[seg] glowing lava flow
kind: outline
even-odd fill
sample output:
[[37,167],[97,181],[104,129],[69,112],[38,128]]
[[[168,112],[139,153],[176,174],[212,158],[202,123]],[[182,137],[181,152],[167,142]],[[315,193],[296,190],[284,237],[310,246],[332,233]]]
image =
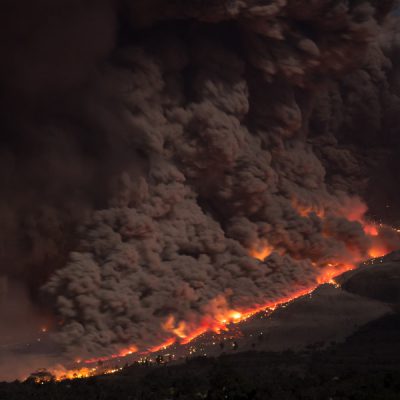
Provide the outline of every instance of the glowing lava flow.
[[97,368],[92,367],[94,368],[82,368],[69,370],[65,370],[62,368],[52,370],[51,372],[54,376],[56,381],[59,381],[69,379],[79,379],[88,377],[96,375],[97,372],[98,374]]
[[362,222],[363,228],[366,235],[370,238],[371,242],[371,247],[369,248],[368,255],[372,258],[377,258],[382,257],[399,247],[400,241],[399,230],[382,224],[377,225],[375,224]]
[[[179,340],[179,344],[185,345],[205,333],[211,331],[219,334],[223,331],[229,331],[229,324],[236,324],[244,321],[254,315],[262,311],[273,311],[278,307],[293,301],[299,297],[309,294],[314,291],[317,285],[300,290],[292,295],[273,302],[269,302],[252,308],[241,310],[231,310],[215,318],[206,317],[198,328],[191,331],[184,337]],[[56,381],[71,379],[85,378],[102,374],[111,374],[119,371],[123,368],[103,369],[98,366],[90,368],[80,368],[68,370],[61,368],[56,368],[51,370],[51,374],[54,376]],[[137,349],[134,345],[129,348],[122,350],[118,353],[107,357],[101,357],[82,361],[86,364],[99,363],[132,354],[135,352],[128,349]],[[168,339],[159,345],[150,348],[146,351],[139,353],[145,355],[155,353],[165,349],[178,342],[178,338],[176,336]],[[327,274],[326,281],[321,277],[320,283],[325,283],[331,281],[331,274]],[[46,380],[40,379],[39,383]],[[183,328],[183,322],[179,324]]]
[[[300,297],[311,293],[320,285],[325,283],[336,284],[333,278],[347,271],[354,269],[359,262],[365,261],[362,256],[355,256],[351,263],[331,263],[323,266],[313,285],[295,291],[286,297],[264,303],[245,309],[227,309],[216,314],[204,316],[197,326],[189,324],[184,321],[176,321],[174,316],[170,315],[160,328],[173,336],[163,342],[139,353],[143,355],[155,353],[166,349],[176,343],[185,345],[208,331],[218,333],[229,330],[229,325],[239,323],[262,311],[273,311],[278,307],[291,302]],[[385,233],[396,237],[395,245],[400,246],[400,238],[398,230],[364,221],[364,209],[360,207],[359,210],[350,210],[346,218],[360,223],[366,236],[370,241],[370,247],[368,253],[371,258],[380,257],[394,250],[387,240]],[[56,379],[70,379],[116,372],[120,369],[102,370],[98,367],[92,368],[82,368],[69,371],[61,370],[52,372]],[[130,355],[138,352],[138,348],[134,344],[112,355],[82,361],[86,364],[99,363]],[[263,262],[274,250],[271,245],[250,249],[250,256]],[[314,210],[309,208],[301,210],[300,215],[305,216]],[[324,212],[318,209],[318,216],[323,217]],[[318,265],[313,263],[317,271]]]
[[[124,357],[131,355],[137,352],[138,350],[137,346],[133,345],[132,345],[128,347],[120,350],[118,353],[110,355],[111,356],[106,356],[95,358],[84,360],[85,365],[86,364],[90,364],[108,361],[112,359]],[[82,361],[76,361],[79,363]]]
[[[184,338],[179,341],[180,344],[185,345],[205,333],[211,331],[219,334],[223,331],[229,330],[229,325],[241,322],[262,311],[273,311],[278,307],[289,303],[300,297],[312,293],[318,285],[302,289],[288,297],[282,298],[274,302],[270,302],[251,308],[240,311],[234,310],[229,311],[225,316],[219,316],[220,320],[212,319],[203,322],[200,327],[192,331]],[[133,345],[127,349],[122,350],[118,353],[107,357],[101,357],[82,361],[89,364],[97,363],[98,365],[90,368],[86,367],[67,370],[63,367],[54,368],[50,370],[50,374],[39,376],[34,379],[36,383],[40,384],[48,382],[52,380],[59,381],[70,379],[79,379],[91,377],[99,375],[112,374],[121,371],[123,367],[105,369],[100,366],[101,362],[106,361],[129,355],[134,353],[128,349],[137,348]],[[172,337],[159,345],[149,348],[147,351],[139,353],[145,355],[155,353],[166,349],[174,344],[178,341],[177,337]],[[326,283],[332,280],[331,273],[321,278],[318,283]]]
[[[378,258],[383,256],[394,250],[400,246],[400,241],[399,236],[400,230],[385,225],[372,222],[366,220],[365,215],[367,211],[367,206],[359,198],[355,197],[347,200],[346,204],[342,205],[338,205],[337,209],[333,214],[346,218],[348,221],[357,222],[362,226],[365,235],[370,239],[371,245],[368,252],[369,258]],[[320,206],[315,206],[303,205],[297,200],[293,198],[292,205],[299,215],[305,218],[310,217],[311,214],[316,214],[322,221],[328,213]],[[256,252],[251,252],[252,256],[259,259],[264,255],[261,249]],[[366,260],[362,258],[352,260],[356,264]],[[267,246],[267,254],[271,250],[271,246]],[[395,242],[394,246],[388,243]],[[393,236],[398,236],[394,241]],[[391,240],[388,236],[392,236]]]
[[176,342],[176,338],[175,337],[168,339],[159,345],[149,348],[148,351],[147,351],[141,354],[149,354],[157,352],[161,350],[164,350],[172,345]]
[[[246,309],[234,310],[229,310],[219,315],[209,316],[204,317],[198,327],[189,327],[184,321],[179,321],[177,325],[173,316],[169,316],[163,326],[164,330],[175,335],[162,344],[154,347],[148,350],[149,353],[155,352],[168,347],[177,342],[184,345],[189,343],[193,340],[205,333],[211,331],[218,334],[229,329],[229,324],[236,324],[242,322],[257,313],[263,311],[273,311],[278,307],[286,304],[300,297],[312,293],[320,284],[336,284],[334,278],[345,272],[356,268],[356,264],[365,260],[360,257],[354,259],[353,263],[328,264],[322,269],[320,274],[316,279],[315,284],[309,287],[300,289],[289,296],[273,301]],[[368,253],[370,257],[374,258],[382,256],[393,250],[388,246],[385,245],[384,240],[380,238],[380,229],[388,229],[398,234],[397,230],[380,225],[366,222],[363,218],[364,209],[356,210],[353,209],[349,215],[349,219],[358,221],[362,226],[366,236],[370,238],[371,242],[371,246]],[[267,245],[263,248],[253,249],[250,253],[251,256],[262,261],[270,255],[274,250],[272,246]],[[302,215],[310,211],[312,209],[303,210]],[[322,212],[319,210],[318,214],[322,216]]]
[[61,366],[57,366],[49,372],[46,370],[40,370],[30,376],[36,384],[41,384],[48,383],[53,381],[58,382],[65,380],[80,379],[87,378],[99,375],[106,375],[115,373],[120,371],[124,368],[121,367],[117,368],[108,368],[104,369],[98,366],[90,368],[85,367],[68,370]]

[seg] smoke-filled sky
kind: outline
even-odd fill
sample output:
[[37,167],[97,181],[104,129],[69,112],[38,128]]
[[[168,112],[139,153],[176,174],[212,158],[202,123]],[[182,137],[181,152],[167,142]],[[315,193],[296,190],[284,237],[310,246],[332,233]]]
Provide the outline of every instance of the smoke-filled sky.
[[[394,1],[206,0],[148,1],[118,0],[6,0],[0,14],[2,62],[0,66],[1,131],[0,152],[0,216],[2,224],[0,235],[0,319],[7,322],[7,329],[0,330],[0,342],[49,320],[56,327],[55,339],[69,355],[103,356],[133,344],[143,350],[174,335],[184,337],[203,324],[211,325],[232,310],[243,311],[287,297],[316,284],[324,274],[340,271],[343,266],[368,258],[373,241],[362,226],[368,218],[392,224],[399,223],[400,76],[399,72],[400,34],[394,21],[386,16],[394,6]],[[390,232],[383,231],[379,238],[390,251],[400,245]],[[14,314],[6,304],[18,305]]]

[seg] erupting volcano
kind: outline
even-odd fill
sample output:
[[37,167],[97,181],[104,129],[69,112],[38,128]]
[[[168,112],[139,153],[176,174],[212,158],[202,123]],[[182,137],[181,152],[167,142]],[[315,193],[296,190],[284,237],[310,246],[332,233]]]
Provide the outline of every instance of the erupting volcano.
[[[273,311],[277,307],[288,303],[300,297],[313,292],[318,285],[329,283],[336,284],[334,278],[347,271],[357,268],[357,264],[369,258],[377,258],[382,257],[393,250],[388,242],[383,237],[381,231],[389,232],[392,238],[397,244],[400,238],[396,229],[364,222],[359,220],[365,233],[370,240],[370,245],[366,259],[360,256],[353,259],[353,263],[341,264],[328,263],[321,268],[315,282],[310,286],[293,291],[289,296],[276,298],[278,300],[235,309],[229,309],[224,298],[218,299],[222,304],[217,314],[208,314],[202,317],[197,324],[190,325],[184,321],[175,321],[174,315],[169,315],[166,320],[161,326],[162,330],[173,336],[159,344],[141,351],[140,355],[152,354],[167,348],[175,343],[179,343],[185,345],[207,332],[214,332],[219,335],[223,331],[228,331],[230,326],[244,321],[255,314],[266,310]],[[139,352],[139,348],[134,345],[121,349],[118,353],[96,358],[84,359],[84,364],[92,364],[124,357]],[[274,251],[268,246],[256,254],[250,252],[250,256],[263,261]],[[96,369],[80,368],[73,373],[83,377],[100,372]],[[71,372],[55,370],[55,377],[71,377]],[[318,265],[312,264],[317,270]]]
[[[400,49],[398,28],[390,15],[395,1],[341,1],[247,0],[167,1],[159,0],[43,1],[36,7],[22,0],[19,8],[12,4],[5,5],[3,35],[10,38],[2,52],[10,55],[0,68],[4,117],[1,143],[0,208],[3,224],[1,235],[0,298],[12,302],[23,291],[37,314],[46,316],[52,327],[48,334],[56,342],[62,357],[88,365],[134,354],[145,355],[178,343],[185,345],[206,332],[221,333],[263,310],[270,310],[306,294],[370,258],[376,258],[400,248],[399,220],[399,210],[393,206],[399,199],[397,175],[389,172],[399,170],[400,84],[396,62]],[[88,366],[71,373],[62,368],[53,370],[57,377],[88,376],[96,372]]]

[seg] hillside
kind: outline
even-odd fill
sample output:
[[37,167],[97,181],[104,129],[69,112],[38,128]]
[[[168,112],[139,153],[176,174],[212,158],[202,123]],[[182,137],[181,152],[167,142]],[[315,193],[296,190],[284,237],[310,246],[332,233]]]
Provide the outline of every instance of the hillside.
[[301,352],[259,352],[255,351],[221,356],[217,358],[206,357],[198,357],[177,365],[134,365],[126,367],[118,374],[87,379],[37,385],[32,383],[4,383],[0,385],[0,398],[9,400],[30,399],[86,399],[129,400],[198,399],[269,399],[273,400],[292,399],[333,399],[369,399],[398,399],[400,395],[400,343],[398,339],[400,332],[400,314],[390,314],[366,325],[341,344],[333,344],[326,350],[310,348]]

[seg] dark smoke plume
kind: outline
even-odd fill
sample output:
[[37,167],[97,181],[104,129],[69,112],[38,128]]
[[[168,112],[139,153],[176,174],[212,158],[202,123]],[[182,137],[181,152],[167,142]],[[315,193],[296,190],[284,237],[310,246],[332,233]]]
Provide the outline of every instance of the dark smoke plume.
[[[398,67],[399,37],[395,24],[384,18],[394,5],[392,1],[207,0],[179,1],[41,1],[35,5],[23,0],[5,3],[0,23],[8,42],[0,44],[4,60],[0,68],[2,92],[1,187],[0,214],[2,219],[0,296],[13,297],[6,284],[11,278],[28,286],[34,302],[53,310],[62,325],[56,337],[71,353],[103,355],[133,343],[142,349],[166,339],[183,320],[189,330],[232,309],[244,309],[285,298],[316,283],[325,270],[341,263],[348,263],[367,257],[370,241],[359,222],[368,204],[375,215],[394,220],[399,214],[378,215],[384,205],[398,200],[398,175],[386,180],[387,172],[398,170],[400,92]],[[275,250],[263,261],[253,255],[267,247]]]

